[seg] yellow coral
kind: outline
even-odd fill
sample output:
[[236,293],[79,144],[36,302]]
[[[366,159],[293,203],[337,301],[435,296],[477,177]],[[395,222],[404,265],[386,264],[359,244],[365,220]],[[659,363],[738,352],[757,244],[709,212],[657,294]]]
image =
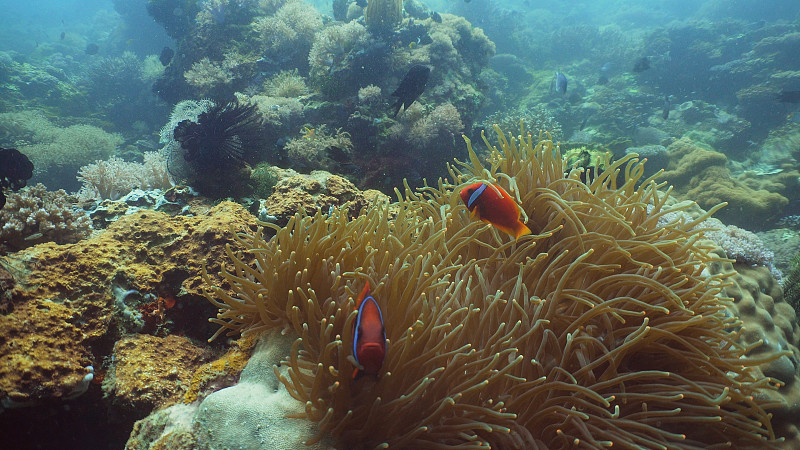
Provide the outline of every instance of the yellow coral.
[[[408,187],[395,205],[371,208],[352,221],[342,212],[293,217],[285,228],[269,225],[277,234],[267,242],[262,231],[238,234],[238,242],[250,251],[243,255],[228,251],[231,262],[221,273],[233,292],[209,283],[208,297],[221,311],[211,321],[222,326],[218,333],[251,335],[277,327],[298,336],[287,361],[288,376],[277,375],[294,397],[305,404],[304,418],[318,422],[321,430],[337,439],[339,447],[461,448],[632,447],[774,446],[775,438],[766,409],[779,405],[759,394],[776,386],[752,367],[778,357],[770,354],[743,360],[748,348],[736,344],[739,335],[729,332],[739,321],[724,314],[724,277],[703,274],[705,263],[714,259],[690,224],[682,220],[658,224],[669,210],[653,179],[642,180],[643,166],[630,155],[613,163],[587,186],[573,170],[567,177],[560,150],[549,141],[535,142],[530,135],[511,138],[499,133],[499,144],[490,147],[490,167],[481,164],[468,141],[470,162],[451,169],[452,185],[443,182],[414,194]],[[378,379],[350,379],[355,296],[368,281],[383,312],[388,340],[387,356]],[[524,207],[535,235],[515,241],[470,216],[456,193],[477,179],[499,183]]]

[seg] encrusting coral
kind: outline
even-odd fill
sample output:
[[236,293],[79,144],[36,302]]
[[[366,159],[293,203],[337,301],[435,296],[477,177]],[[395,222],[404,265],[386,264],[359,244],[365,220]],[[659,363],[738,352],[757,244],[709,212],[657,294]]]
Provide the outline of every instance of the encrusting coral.
[[[642,178],[643,165],[630,155],[610,164],[602,174],[582,183],[579,170],[566,167],[556,145],[524,135],[507,138],[498,129],[499,146],[490,146],[490,168],[484,167],[469,145],[470,163],[449,169],[454,184],[443,182],[415,193],[407,188],[396,204],[370,208],[351,221],[341,211],[294,216],[284,228],[273,226],[275,236],[267,241],[262,230],[237,235],[245,253],[227,252],[232,264],[224,265],[221,275],[234,294],[207,279],[207,298],[221,310],[213,322],[222,326],[215,335],[249,335],[276,328],[299,336],[285,362],[289,375],[276,374],[294,397],[305,404],[304,418],[318,423],[321,432],[338,440],[337,447],[458,448],[672,447],[705,448],[716,445],[766,447],[777,445],[767,410],[784,405],[763,395],[781,384],[760,374],[756,366],[780,357],[772,352],[744,358],[753,346],[739,345],[738,320],[724,311],[730,300],[722,296],[726,276],[704,273],[705,264],[719,260],[692,227],[707,217],[658,223],[661,217],[681,207],[668,208],[655,180]],[[456,192],[476,179],[498,183],[520,203],[535,234],[513,241],[490,226],[471,218]],[[368,281],[382,311],[388,340],[386,359],[378,377],[353,380],[352,347],[356,295]]]

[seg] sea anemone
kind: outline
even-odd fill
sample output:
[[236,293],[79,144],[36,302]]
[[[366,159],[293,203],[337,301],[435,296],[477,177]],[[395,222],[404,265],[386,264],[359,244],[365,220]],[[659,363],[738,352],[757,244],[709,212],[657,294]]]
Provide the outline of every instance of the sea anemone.
[[231,179],[243,176],[242,171],[262,158],[266,140],[264,125],[255,105],[234,102],[223,105],[215,105],[199,115],[196,121],[186,119],[179,122],[173,131],[173,139],[181,145],[173,146],[168,161],[169,171],[176,180],[191,185],[204,194],[230,193]]
[[[269,225],[277,233],[268,241],[262,231],[239,234],[238,241],[251,251],[241,254],[228,251],[232,264],[222,270],[227,289],[209,284],[207,296],[218,308],[219,333],[250,335],[275,328],[298,336],[285,362],[287,374],[274,370],[291,395],[306,406],[300,417],[317,422],[321,431],[337,440],[336,448],[535,448],[600,447],[645,448],[776,447],[768,410],[782,404],[767,397],[778,385],[753,367],[779,357],[768,353],[744,358],[752,346],[738,345],[740,321],[726,313],[725,275],[709,275],[704,269],[715,257],[693,227],[705,218],[659,222],[671,209],[654,178],[643,179],[643,165],[630,155],[608,164],[605,171],[582,183],[579,169],[570,170],[552,141],[534,139],[528,134],[507,138],[498,128],[499,144],[489,145],[491,167],[485,167],[468,144],[470,162],[450,169],[451,182],[413,192],[408,187],[395,204],[370,208],[352,221],[342,212],[293,217],[285,228]],[[353,325],[356,315],[354,297],[368,281],[382,312],[388,341],[386,357],[377,379],[352,380]],[[457,193],[475,179],[496,183],[510,193],[526,213],[533,235],[514,240],[470,216]]]

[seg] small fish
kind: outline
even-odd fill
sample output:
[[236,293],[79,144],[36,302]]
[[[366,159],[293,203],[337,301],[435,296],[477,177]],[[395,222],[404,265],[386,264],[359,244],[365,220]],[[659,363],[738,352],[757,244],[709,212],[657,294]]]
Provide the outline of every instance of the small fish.
[[386,340],[385,329],[381,311],[377,303],[371,295],[368,281],[356,301],[356,306],[358,314],[353,326],[353,354],[357,367],[352,375],[354,380],[364,374],[372,375],[377,377],[386,355]]
[[800,103],[800,90],[789,91],[785,90],[780,93],[776,95],[776,100],[780,102],[789,103]]
[[442,19],[441,15],[437,12],[433,12],[431,15],[431,19],[435,22],[438,23],[442,23]]
[[398,98],[397,102],[392,106],[395,110],[394,117],[396,117],[402,107],[404,111],[422,94],[429,77],[431,69],[427,66],[418,64],[411,67],[406,75],[401,81],[399,86],[391,95]]
[[598,78],[597,84],[602,85],[604,85],[608,84],[609,80],[608,78],[605,74],[601,74]]
[[65,31],[62,31],[60,34],[60,39],[62,42],[65,38]]
[[650,60],[648,56],[643,56],[636,61],[633,68],[633,72],[640,73],[650,69]]
[[37,232],[28,236],[23,239],[25,241],[32,241],[37,240],[44,237],[44,236],[41,232]]
[[507,192],[497,185],[480,182],[468,186],[460,192],[460,197],[473,216],[496,227],[500,230],[516,238],[526,235],[531,234],[531,230],[520,220],[520,208]]
[[568,81],[565,75],[559,71],[557,71],[554,76],[553,85],[556,92],[560,94],[565,94],[567,90]]
[[162,49],[161,55],[160,53],[159,59],[162,65],[166,67],[171,61],[174,55],[174,52],[170,47],[166,46]]
[[85,53],[88,55],[94,55],[98,53],[99,52],[99,48],[98,44],[94,43],[88,43],[85,49]]
[[666,95],[664,100],[662,114],[662,119],[666,121],[669,117],[670,110],[671,106],[671,103],[668,95]]
[[362,7],[362,8],[367,6],[368,3],[367,0],[356,0],[355,2],[357,6]]
[[613,69],[614,65],[612,62],[607,62],[605,63],[604,63],[600,70],[602,71],[600,72],[606,73]]

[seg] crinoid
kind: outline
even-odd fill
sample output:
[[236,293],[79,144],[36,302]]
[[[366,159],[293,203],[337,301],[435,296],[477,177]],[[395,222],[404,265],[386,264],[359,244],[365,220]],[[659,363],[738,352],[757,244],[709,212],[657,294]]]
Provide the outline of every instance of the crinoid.
[[237,179],[249,173],[249,166],[260,160],[265,148],[266,140],[263,121],[255,105],[234,102],[221,105],[215,105],[199,115],[196,120],[183,120],[176,125],[173,131],[173,139],[181,145],[173,146],[169,158],[168,165],[171,175],[180,181],[195,187],[203,194],[215,196],[219,194],[230,195],[237,191]]

